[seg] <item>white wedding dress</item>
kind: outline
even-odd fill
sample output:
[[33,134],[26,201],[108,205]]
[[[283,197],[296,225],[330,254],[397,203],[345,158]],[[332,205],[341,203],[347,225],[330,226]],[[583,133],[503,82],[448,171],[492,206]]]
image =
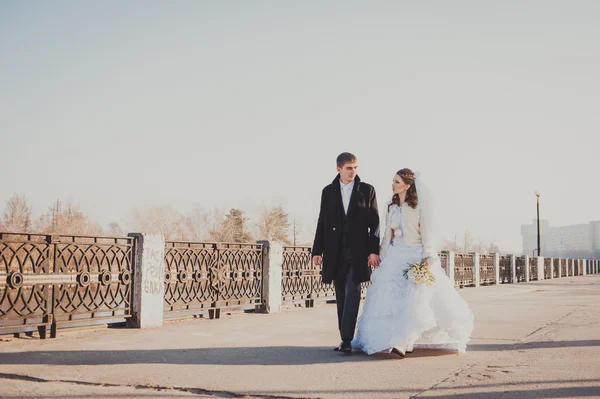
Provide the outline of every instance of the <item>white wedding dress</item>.
[[402,208],[393,204],[389,211],[393,212],[391,219],[394,232],[394,238],[383,259],[379,268],[374,271],[371,277],[372,283],[367,292],[362,314],[358,321],[357,332],[352,344],[353,349],[362,351],[368,354],[380,352],[389,352],[395,347],[401,352],[412,351],[414,347],[447,349],[464,352],[473,329],[474,317],[466,302],[458,293],[442,268],[438,259],[430,266],[436,280],[431,286],[414,284],[402,274],[413,263],[420,263],[423,258],[423,245],[407,245],[402,238]]

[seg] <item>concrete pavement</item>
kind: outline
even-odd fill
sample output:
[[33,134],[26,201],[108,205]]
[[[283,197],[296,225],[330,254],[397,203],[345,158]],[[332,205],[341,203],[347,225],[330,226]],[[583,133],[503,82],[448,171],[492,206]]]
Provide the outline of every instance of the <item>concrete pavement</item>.
[[0,342],[0,398],[46,397],[75,398],[197,397],[216,398],[238,397],[255,398],[399,398],[416,397],[443,398],[584,398],[600,397],[600,275],[573,277],[536,282],[461,289],[460,293],[468,301],[476,316],[474,336],[465,354],[426,350],[417,350],[403,360],[391,355],[361,355],[343,356],[331,350],[339,341],[336,329],[335,305],[322,304],[313,309],[291,308],[279,314],[237,314],[217,320],[199,319],[169,322],[161,328],[148,330],[108,329],[67,332],[62,330],[54,340],[13,339]]

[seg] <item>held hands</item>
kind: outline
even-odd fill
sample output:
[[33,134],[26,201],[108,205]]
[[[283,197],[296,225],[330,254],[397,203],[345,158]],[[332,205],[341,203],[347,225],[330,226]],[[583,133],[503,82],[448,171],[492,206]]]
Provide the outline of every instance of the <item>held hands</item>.
[[[368,259],[368,264],[375,269],[378,268],[381,262],[380,256],[375,254],[371,254]],[[322,256],[321,256],[315,255],[317,256],[313,256],[313,263],[317,266],[323,265],[322,264]]]
[[379,266],[381,262],[381,259],[379,255],[375,254],[371,254],[368,259],[368,263],[373,269],[377,269]]
[[423,258],[421,262],[422,264],[426,265],[427,269],[429,269],[430,268],[429,259],[428,257],[424,258]]

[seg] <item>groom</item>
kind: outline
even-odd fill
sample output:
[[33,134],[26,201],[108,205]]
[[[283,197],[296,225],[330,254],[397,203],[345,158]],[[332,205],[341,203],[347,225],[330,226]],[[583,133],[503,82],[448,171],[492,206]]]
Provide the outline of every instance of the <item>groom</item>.
[[322,193],[320,210],[312,252],[314,265],[322,265],[322,279],[324,284],[329,284],[333,281],[335,286],[338,320],[338,325],[342,341],[334,350],[348,354],[352,353],[351,342],[353,338],[358,314],[361,290],[360,283],[369,281],[371,272],[370,266],[376,267],[380,264],[379,249],[379,213],[376,198],[375,189],[370,185],[361,181],[357,174],[357,159],[353,154],[345,152],[337,156],[337,169],[338,173],[333,182],[324,188]]

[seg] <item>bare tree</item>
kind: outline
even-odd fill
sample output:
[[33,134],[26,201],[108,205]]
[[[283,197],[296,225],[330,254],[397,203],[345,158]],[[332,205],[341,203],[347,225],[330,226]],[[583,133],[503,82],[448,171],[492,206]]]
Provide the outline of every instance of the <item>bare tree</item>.
[[475,251],[481,254],[500,253],[500,250],[498,246],[494,241],[486,242],[480,238],[476,244],[473,244],[473,240],[471,234],[467,229],[463,234],[463,239],[462,246],[459,246],[457,233],[454,234],[454,239],[444,239],[443,250],[449,251],[460,252],[466,253]]
[[447,251],[451,251],[458,252],[459,250],[457,239],[458,235],[456,232],[453,239],[454,240],[444,239],[443,248],[443,250]]
[[258,225],[259,233],[259,238],[265,240],[270,240],[279,241],[289,245],[290,241],[288,236],[288,232],[290,227],[289,217],[288,215],[281,206],[276,206],[270,209],[265,208],[260,217],[260,220]]
[[118,222],[111,222],[108,227],[109,229],[109,234],[114,237],[120,237],[124,236],[124,233],[122,228]]
[[225,213],[217,207],[210,211],[200,207],[196,207],[184,217],[183,216],[181,227],[187,240],[194,241],[201,241],[210,240],[211,236],[210,231],[219,231]]
[[219,242],[234,242],[238,243],[245,242],[249,242],[253,241],[252,236],[247,227],[248,218],[247,218],[242,210],[234,208],[233,207],[225,217],[215,228],[211,229],[209,233],[211,240]]
[[37,224],[37,229],[44,233],[58,234],[83,235],[98,235],[102,234],[103,230],[100,224],[89,219],[79,208],[79,206],[69,201],[65,203],[58,200],[47,210],[49,212],[39,217]]
[[472,244],[472,238],[470,232],[467,230],[465,230],[463,234],[463,252],[466,253],[470,252]]
[[476,252],[478,252],[480,254],[487,254],[488,252],[488,245],[480,238],[476,246]]
[[489,253],[500,253],[500,249],[498,245],[493,241],[488,245],[488,249]]
[[25,196],[16,194],[7,199],[1,224],[3,229],[10,232],[29,232],[32,226],[32,208]]
[[302,227],[301,223],[295,218],[294,218],[292,222],[292,244],[293,246],[297,246],[297,239]]
[[167,240],[182,240],[186,238],[182,227],[183,223],[183,215],[170,205],[159,205],[146,207],[142,209],[132,209],[130,217],[130,223],[133,230],[145,233],[162,235]]

